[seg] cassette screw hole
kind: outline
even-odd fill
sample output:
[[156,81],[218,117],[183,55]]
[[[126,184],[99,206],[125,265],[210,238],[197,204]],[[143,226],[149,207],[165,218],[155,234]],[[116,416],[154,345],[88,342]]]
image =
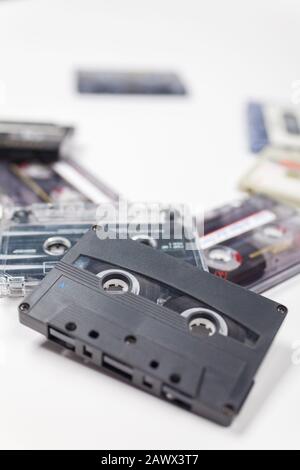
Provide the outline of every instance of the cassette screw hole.
[[175,374],[171,374],[170,379],[171,382],[175,384],[178,384],[181,380],[181,378],[179,374],[173,373]]
[[124,338],[126,339],[124,340],[126,344],[135,344],[137,341],[136,337],[132,335],[130,335]]
[[77,329],[77,325],[73,322],[68,322],[65,326],[66,330],[71,331],[75,331]]
[[283,314],[287,314],[288,310],[287,307],[286,307],[283,305],[278,305],[277,309],[279,313]]
[[223,414],[227,416],[231,417],[235,415],[235,409],[233,405],[229,404],[228,404],[223,407]]
[[17,212],[16,210],[12,216],[12,220],[22,223],[23,223],[27,222],[29,217],[31,213],[31,211],[27,210],[18,210]]
[[89,337],[93,339],[97,339],[99,337],[99,333],[95,330],[91,330],[89,333]]
[[159,366],[159,362],[155,360],[152,360],[150,363],[150,367],[153,369],[157,369]]
[[19,308],[20,311],[24,313],[24,312],[28,312],[30,308],[30,305],[27,303],[22,303]]

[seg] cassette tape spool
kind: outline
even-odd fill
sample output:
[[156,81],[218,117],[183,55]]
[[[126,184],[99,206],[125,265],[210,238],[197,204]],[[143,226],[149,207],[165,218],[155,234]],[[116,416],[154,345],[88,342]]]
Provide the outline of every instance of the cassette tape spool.
[[[16,297],[23,296],[30,292],[65,254],[71,247],[75,245],[87,230],[96,223],[99,206],[91,203],[79,203],[75,204],[37,204],[26,207],[5,208],[0,233],[0,296],[7,296]],[[165,236],[167,228],[166,222],[162,221],[151,227],[151,231],[138,232],[132,235],[132,239],[140,243],[148,245],[169,255],[179,258],[201,269],[206,269],[202,254],[196,246],[192,249],[187,250],[185,239],[173,238],[172,231]],[[108,222],[108,226],[115,230],[115,236],[119,237],[127,233],[127,224],[123,223],[112,227]],[[173,221],[173,225],[180,222]]]
[[285,307],[196,268],[180,260],[131,240],[99,240],[95,226],[67,254],[46,277],[38,288],[19,305],[20,322],[43,334],[51,341],[100,367],[102,371],[165,400],[225,426],[229,425],[240,410],[252,388],[255,375],[283,321],[287,311]]
[[200,240],[200,245],[204,250],[204,254],[207,265],[211,273],[260,293],[300,272],[300,214],[294,209],[263,196],[253,196],[220,208],[207,214],[205,222],[205,236]]

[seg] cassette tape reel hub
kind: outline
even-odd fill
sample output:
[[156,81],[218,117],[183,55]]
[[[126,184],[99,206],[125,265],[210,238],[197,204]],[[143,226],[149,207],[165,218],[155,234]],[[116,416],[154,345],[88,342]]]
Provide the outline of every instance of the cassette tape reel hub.
[[181,316],[188,319],[189,323],[189,327],[192,333],[201,336],[212,336],[217,333],[226,336],[228,335],[228,328],[226,323],[222,316],[215,312],[211,310],[199,307],[200,308],[192,308],[185,311],[181,313]]
[[217,246],[208,250],[207,257],[208,267],[221,271],[225,269],[228,271],[232,271],[239,268],[243,262],[241,254],[236,250],[230,247],[226,246]]
[[99,273],[97,275],[101,280],[101,286],[103,290],[111,294],[122,294],[126,292],[129,292],[138,296],[140,292],[140,285],[137,278],[128,272],[114,269],[110,269]]
[[46,240],[43,246],[44,252],[49,255],[52,256],[62,256],[70,249],[72,245],[70,241],[66,238],[57,236],[58,237],[51,237]]

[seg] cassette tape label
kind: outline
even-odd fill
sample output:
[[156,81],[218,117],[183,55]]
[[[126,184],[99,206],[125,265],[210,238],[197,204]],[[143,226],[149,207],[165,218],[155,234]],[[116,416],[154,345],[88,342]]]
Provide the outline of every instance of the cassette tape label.
[[202,237],[199,242],[202,249],[204,250],[209,248],[217,244],[227,241],[232,238],[242,235],[263,225],[273,222],[276,218],[276,214],[268,210],[265,210],[249,216],[239,221],[233,223]]

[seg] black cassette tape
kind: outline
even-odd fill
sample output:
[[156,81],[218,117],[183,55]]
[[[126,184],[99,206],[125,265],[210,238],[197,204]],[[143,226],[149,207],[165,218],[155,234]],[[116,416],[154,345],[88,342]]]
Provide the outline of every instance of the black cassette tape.
[[19,305],[20,322],[43,334],[50,340],[99,366],[102,371],[165,400],[223,425],[229,425],[240,410],[252,387],[256,373],[281,325],[288,311],[285,307],[233,284],[227,282],[173,257],[131,240],[99,240],[98,227],[93,227],[47,276],[39,287]]
[[69,126],[63,126],[51,123],[2,121],[0,123],[0,159],[8,161],[25,161],[37,160],[48,163],[58,160],[71,136],[74,132],[74,128]]
[[205,259],[210,272],[218,276],[248,288],[256,292],[261,293],[284,281],[300,272],[300,215],[298,210],[267,197],[257,195],[236,201],[207,213],[205,217],[205,234],[200,240],[200,245],[203,250]]

